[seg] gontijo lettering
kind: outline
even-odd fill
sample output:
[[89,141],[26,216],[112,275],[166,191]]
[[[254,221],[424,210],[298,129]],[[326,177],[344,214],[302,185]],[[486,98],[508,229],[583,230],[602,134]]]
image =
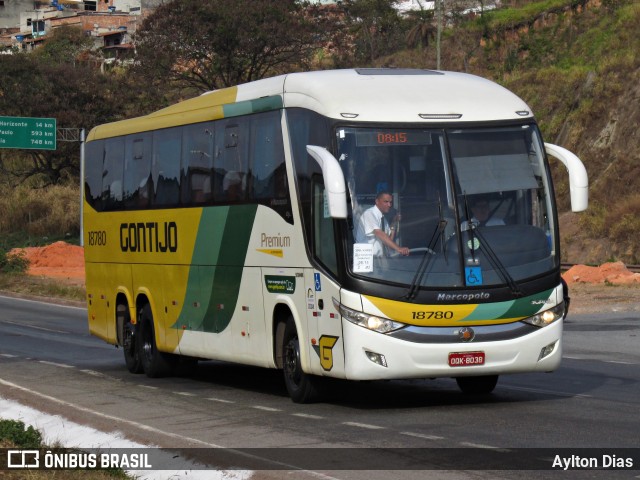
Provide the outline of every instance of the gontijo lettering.
[[122,252],[176,252],[178,247],[178,241],[177,224],[174,222],[165,222],[161,223],[157,222],[139,222],[137,223],[122,223],[120,226],[120,244]]

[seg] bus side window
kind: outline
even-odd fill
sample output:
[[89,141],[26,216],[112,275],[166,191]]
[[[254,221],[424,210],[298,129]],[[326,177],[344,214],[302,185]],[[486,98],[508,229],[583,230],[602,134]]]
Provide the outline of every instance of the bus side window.
[[86,201],[97,211],[101,211],[103,207],[102,202],[102,177],[104,158],[104,140],[96,140],[91,142],[87,142],[85,148],[85,180],[84,193]]
[[281,113],[277,111],[255,115],[252,120],[251,127],[251,169],[253,182],[250,186],[251,190],[249,194],[261,204],[272,208],[288,222],[292,222],[291,204],[289,194],[287,173],[285,161],[280,119]]
[[180,165],[182,138],[182,128],[178,127],[153,132],[152,179],[155,190],[152,200],[152,205],[164,207],[171,206],[176,206],[180,204]]
[[337,266],[336,243],[334,235],[334,224],[333,219],[327,214],[324,181],[322,177],[315,174],[312,180],[313,186],[313,216],[314,222],[313,227],[314,231],[313,240],[314,238],[313,247],[315,257],[333,273],[337,275]]
[[128,136],[125,142],[125,156],[123,198],[127,209],[147,208],[149,205],[149,201],[153,193],[153,182],[151,174],[151,144],[152,136],[148,133]]
[[201,123],[185,126],[183,132],[182,165],[183,172],[181,186],[183,205],[198,205],[209,203],[212,198],[212,185],[211,178],[213,171],[213,154],[215,137],[214,132],[214,127],[212,123]]
[[220,127],[223,137],[223,143],[219,154],[214,160],[214,169],[218,178],[222,178],[222,182],[217,182],[213,194],[216,203],[234,203],[247,201],[248,186],[251,181],[250,172],[247,168],[248,164],[247,145],[249,141],[248,128],[249,118],[236,118],[221,122]]
[[105,140],[105,153],[102,177],[102,199],[105,210],[116,210],[122,208],[123,194],[123,190],[124,144],[124,137],[115,137]]

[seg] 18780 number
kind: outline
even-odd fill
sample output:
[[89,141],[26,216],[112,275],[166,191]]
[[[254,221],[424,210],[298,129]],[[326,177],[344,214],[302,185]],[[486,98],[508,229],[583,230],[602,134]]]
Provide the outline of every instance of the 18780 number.
[[412,319],[417,320],[423,320],[434,319],[438,320],[445,319],[452,319],[454,315],[454,311],[413,311],[412,314]]

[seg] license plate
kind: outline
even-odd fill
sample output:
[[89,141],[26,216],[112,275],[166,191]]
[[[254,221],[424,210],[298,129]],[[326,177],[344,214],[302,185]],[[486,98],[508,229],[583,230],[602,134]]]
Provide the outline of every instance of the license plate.
[[450,367],[459,367],[468,366],[483,365],[485,362],[485,352],[481,351],[477,351],[475,352],[455,352],[449,353],[448,362]]

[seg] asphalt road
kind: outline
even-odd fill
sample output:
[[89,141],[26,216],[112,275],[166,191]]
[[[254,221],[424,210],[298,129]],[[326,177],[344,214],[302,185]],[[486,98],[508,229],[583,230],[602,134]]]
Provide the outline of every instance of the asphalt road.
[[[356,383],[332,382],[333,394],[323,404],[299,405],[289,401],[280,372],[219,362],[201,362],[196,373],[189,377],[153,379],[127,373],[121,351],[89,335],[84,309],[0,297],[0,396],[107,432],[116,430],[141,443],[187,451],[204,461],[213,447],[224,447],[224,457],[216,456],[215,465],[238,464],[240,458],[268,458],[277,463],[265,469],[300,467],[308,471],[303,475],[350,479],[373,478],[368,471],[387,467],[396,471],[392,478],[425,478],[410,469],[414,463],[435,465],[428,478],[547,478],[560,475],[564,478],[640,478],[638,451],[616,449],[640,449],[640,381],[640,312],[574,315],[565,324],[564,361],[555,373],[503,376],[492,395],[482,397],[464,396],[451,379]],[[520,466],[523,457],[534,455],[548,462],[551,455],[572,455],[579,448],[590,454],[636,454],[635,470],[524,471],[518,474],[505,470],[510,465]],[[448,471],[474,464],[479,451],[485,459],[497,454],[506,466],[474,472]],[[309,448],[324,449],[312,457],[307,454]],[[438,457],[429,457],[434,449],[444,449]],[[295,448],[294,454],[281,454],[283,448]],[[249,462],[247,469],[263,469]],[[282,478],[267,472],[266,477]]]

